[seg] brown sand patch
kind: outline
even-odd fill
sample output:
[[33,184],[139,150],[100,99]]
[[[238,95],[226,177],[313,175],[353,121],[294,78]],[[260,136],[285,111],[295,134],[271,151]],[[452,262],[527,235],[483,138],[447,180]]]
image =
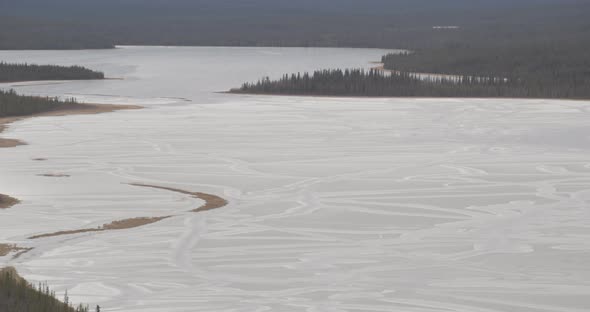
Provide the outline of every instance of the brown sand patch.
[[33,248],[22,248],[17,246],[13,244],[0,244],[0,257],[3,257],[9,255],[9,254],[14,252],[18,252],[18,253],[15,257],[23,253],[24,252],[31,250]]
[[31,239],[35,239],[68,235],[84,233],[93,232],[100,232],[113,230],[117,230],[130,229],[139,227],[155,223],[168,218],[171,216],[166,216],[164,217],[141,217],[121,220],[112,222],[101,226],[96,228],[62,231],[52,233],[37,235],[28,238]]
[[103,225],[103,230],[116,230],[129,229],[139,227],[150,224],[155,223],[160,221],[172,217],[170,216],[165,216],[163,217],[141,217],[122,220],[112,222],[108,224]]
[[6,209],[11,207],[21,202],[19,200],[6,195],[0,194],[0,209]]
[[199,212],[211,210],[223,207],[227,205],[228,201],[216,195],[199,192],[191,192],[179,189],[152,185],[136,183],[130,183],[130,185],[157,189],[166,190],[179,193],[188,195],[205,201],[205,204],[191,211],[194,212]]
[[[0,118],[0,133],[3,132],[8,124],[27,118],[46,116],[65,116],[70,115],[95,114],[113,112],[118,110],[139,109],[143,107],[132,105],[123,105],[101,104],[63,104],[56,107],[55,109],[41,113],[23,116],[7,117]],[[0,138],[0,148],[7,148],[27,144],[21,141],[13,139],[6,139]]]

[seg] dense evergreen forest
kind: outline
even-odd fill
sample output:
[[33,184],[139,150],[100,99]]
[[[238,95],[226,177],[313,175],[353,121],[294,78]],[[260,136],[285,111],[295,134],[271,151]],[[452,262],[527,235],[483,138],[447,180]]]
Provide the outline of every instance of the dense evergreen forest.
[[[547,88],[516,79],[503,79],[492,77],[459,76],[455,78],[429,77],[420,76],[405,72],[386,73],[382,71],[373,69],[368,72],[362,69],[344,70],[318,70],[311,74],[300,74],[284,75],[281,79],[275,80],[264,78],[255,83],[245,83],[241,88],[231,90],[232,93],[258,94],[336,96],[407,97],[486,97],[535,98],[569,98],[581,95],[568,88]],[[586,89],[584,94],[590,99],[590,90]]]
[[382,61],[386,69],[405,72],[482,76],[506,78],[510,81],[516,81],[533,96],[573,98],[590,98],[590,40],[570,40],[547,42],[528,43],[508,46],[472,45],[455,45],[434,49],[422,49],[406,54],[390,54],[383,57]]
[[0,312],[88,312],[89,308],[81,305],[75,308],[69,304],[67,294],[62,302],[56,299],[55,293],[51,291],[47,285],[43,284],[36,286],[30,284],[18,276],[14,269],[0,269]]
[[21,64],[15,64],[0,62],[0,82],[32,81],[45,80],[75,80],[98,79],[104,79],[104,73],[95,71],[79,66],[71,66],[67,67],[63,66],[47,65]]
[[56,98],[48,97],[27,96],[19,95],[14,90],[6,91],[0,90],[0,117],[24,116],[44,112],[51,111],[57,109],[61,106],[76,104],[79,104],[73,99],[63,101]]

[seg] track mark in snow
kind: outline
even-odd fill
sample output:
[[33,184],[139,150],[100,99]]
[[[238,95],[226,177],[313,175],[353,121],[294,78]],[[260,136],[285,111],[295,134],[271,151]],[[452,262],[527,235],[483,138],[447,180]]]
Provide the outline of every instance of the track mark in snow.
[[206,224],[204,219],[199,216],[193,215],[187,217],[184,222],[185,230],[175,243],[173,247],[174,251],[173,259],[175,266],[179,267],[186,271],[191,271],[193,270],[191,254],[192,250],[199,240],[201,236],[206,230]]

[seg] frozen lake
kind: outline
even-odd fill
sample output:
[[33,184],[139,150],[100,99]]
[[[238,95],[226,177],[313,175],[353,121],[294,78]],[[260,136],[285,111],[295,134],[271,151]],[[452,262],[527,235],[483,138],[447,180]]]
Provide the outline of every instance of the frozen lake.
[[[369,67],[388,51],[353,49],[205,48],[128,47],[102,51],[0,51],[0,60],[58,64],[78,64],[105,71],[107,76],[124,80],[3,84],[0,88],[13,88],[22,93],[76,97],[87,102],[141,104],[146,109],[97,115],[35,118],[16,123],[1,135],[26,141],[29,145],[0,150],[0,192],[23,200],[22,204],[0,212],[0,241],[34,249],[17,259],[0,258],[0,265],[14,265],[29,281],[46,281],[60,293],[67,289],[73,301],[103,305],[103,311],[140,312],[251,311],[364,312],[372,311],[437,312],[588,312],[590,301],[590,102],[548,100],[416,99],[358,99],[232,95],[216,93],[265,76],[278,77],[284,73],[335,67]],[[121,218],[175,216],[141,228],[29,240],[31,235],[99,226]],[[219,195],[231,202],[226,208],[195,214],[188,211],[200,205],[200,200],[174,192],[130,186],[133,181]],[[69,178],[44,177],[39,174],[69,174]]]

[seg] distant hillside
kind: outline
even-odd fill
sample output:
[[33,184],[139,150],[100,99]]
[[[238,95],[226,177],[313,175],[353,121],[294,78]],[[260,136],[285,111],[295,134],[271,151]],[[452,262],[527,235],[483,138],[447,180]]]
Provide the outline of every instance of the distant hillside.
[[[451,43],[485,39],[489,41],[549,39],[590,25],[590,2],[582,0],[387,0],[302,0],[298,1],[282,0],[104,0],[100,1],[80,0],[20,0],[0,2],[0,49],[56,49],[109,48],[116,44],[155,45],[280,46],[379,47],[386,48],[415,48],[440,46]],[[459,26],[458,29],[432,29],[441,26]]]

